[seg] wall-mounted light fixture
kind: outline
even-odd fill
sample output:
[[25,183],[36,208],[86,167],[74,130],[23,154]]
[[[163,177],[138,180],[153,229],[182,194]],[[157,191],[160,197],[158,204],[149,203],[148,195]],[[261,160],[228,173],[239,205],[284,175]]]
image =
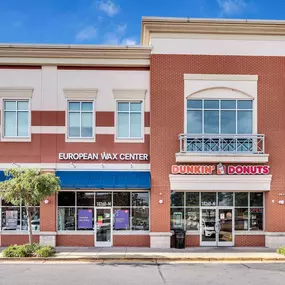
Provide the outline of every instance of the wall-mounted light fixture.
[[45,199],[44,202],[45,204],[49,204],[49,200],[47,199]]

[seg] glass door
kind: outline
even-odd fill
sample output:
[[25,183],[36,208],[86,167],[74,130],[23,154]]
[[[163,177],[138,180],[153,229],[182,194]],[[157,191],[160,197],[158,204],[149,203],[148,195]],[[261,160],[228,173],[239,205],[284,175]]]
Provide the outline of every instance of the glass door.
[[216,236],[216,226],[217,216],[216,207],[211,207],[213,208],[201,208],[201,213],[200,218],[201,216],[200,234],[200,238],[201,238],[200,242],[201,246],[215,246],[217,245]]
[[111,208],[107,208],[105,207],[103,208],[95,208],[95,246],[98,247],[111,247],[112,245],[112,213]]
[[233,209],[225,209],[219,208],[218,210],[217,208],[218,214],[217,228],[218,242],[218,246],[233,246],[234,244],[233,225]]
[[201,217],[200,222],[200,246],[234,246],[233,222],[234,221],[233,214],[233,208],[225,208],[213,207],[211,208],[201,208],[200,217]]

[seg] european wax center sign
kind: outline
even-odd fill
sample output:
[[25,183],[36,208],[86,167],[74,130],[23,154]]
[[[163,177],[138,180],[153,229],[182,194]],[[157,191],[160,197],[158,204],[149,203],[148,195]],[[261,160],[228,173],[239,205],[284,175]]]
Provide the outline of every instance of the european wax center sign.
[[61,160],[106,160],[115,161],[113,160],[128,161],[147,161],[149,160],[149,156],[148,154],[140,153],[111,153],[103,152],[101,153],[59,153],[58,155],[58,159]]

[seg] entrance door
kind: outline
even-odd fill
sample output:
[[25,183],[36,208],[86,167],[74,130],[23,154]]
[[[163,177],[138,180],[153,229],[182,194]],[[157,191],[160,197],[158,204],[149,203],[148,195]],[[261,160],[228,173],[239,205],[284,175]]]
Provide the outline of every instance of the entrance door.
[[217,232],[218,246],[234,246],[233,224],[233,209],[224,209],[218,208],[217,210],[218,214],[217,227]]
[[112,213],[111,208],[95,208],[95,246],[98,247],[111,247],[112,245]]
[[200,242],[201,246],[234,246],[233,233],[233,208],[226,208],[212,207],[210,208],[201,208],[201,212],[200,215],[201,219],[200,226]]

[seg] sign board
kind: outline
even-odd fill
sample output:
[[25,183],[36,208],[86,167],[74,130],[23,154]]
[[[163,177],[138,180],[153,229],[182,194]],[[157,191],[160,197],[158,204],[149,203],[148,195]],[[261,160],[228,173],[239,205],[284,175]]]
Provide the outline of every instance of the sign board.
[[266,165],[239,165],[235,166],[233,165],[229,165],[225,166],[220,163],[217,166],[213,165],[172,165],[172,166],[171,170],[172,174],[189,174],[210,175],[214,174],[219,175],[226,175],[224,174],[231,175],[265,175],[269,174],[270,170],[270,166]]
[[148,161],[149,159],[149,155],[144,153],[111,153],[104,152],[100,153],[59,153],[58,155],[58,159],[61,160],[90,160],[94,161],[98,160],[117,161]]
[[79,209],[78,212],[78,229],[91,229],[93,228],[92,225],[93,212],[92,209]]
[[18,211],[6,211],[6,223],[5,225],[6,229],[17,229],[18,215]]
[[117,230],[124,229],[128,229],[129,227],[129,210],[117,210],[115,211],[114,220],[114,229]]

